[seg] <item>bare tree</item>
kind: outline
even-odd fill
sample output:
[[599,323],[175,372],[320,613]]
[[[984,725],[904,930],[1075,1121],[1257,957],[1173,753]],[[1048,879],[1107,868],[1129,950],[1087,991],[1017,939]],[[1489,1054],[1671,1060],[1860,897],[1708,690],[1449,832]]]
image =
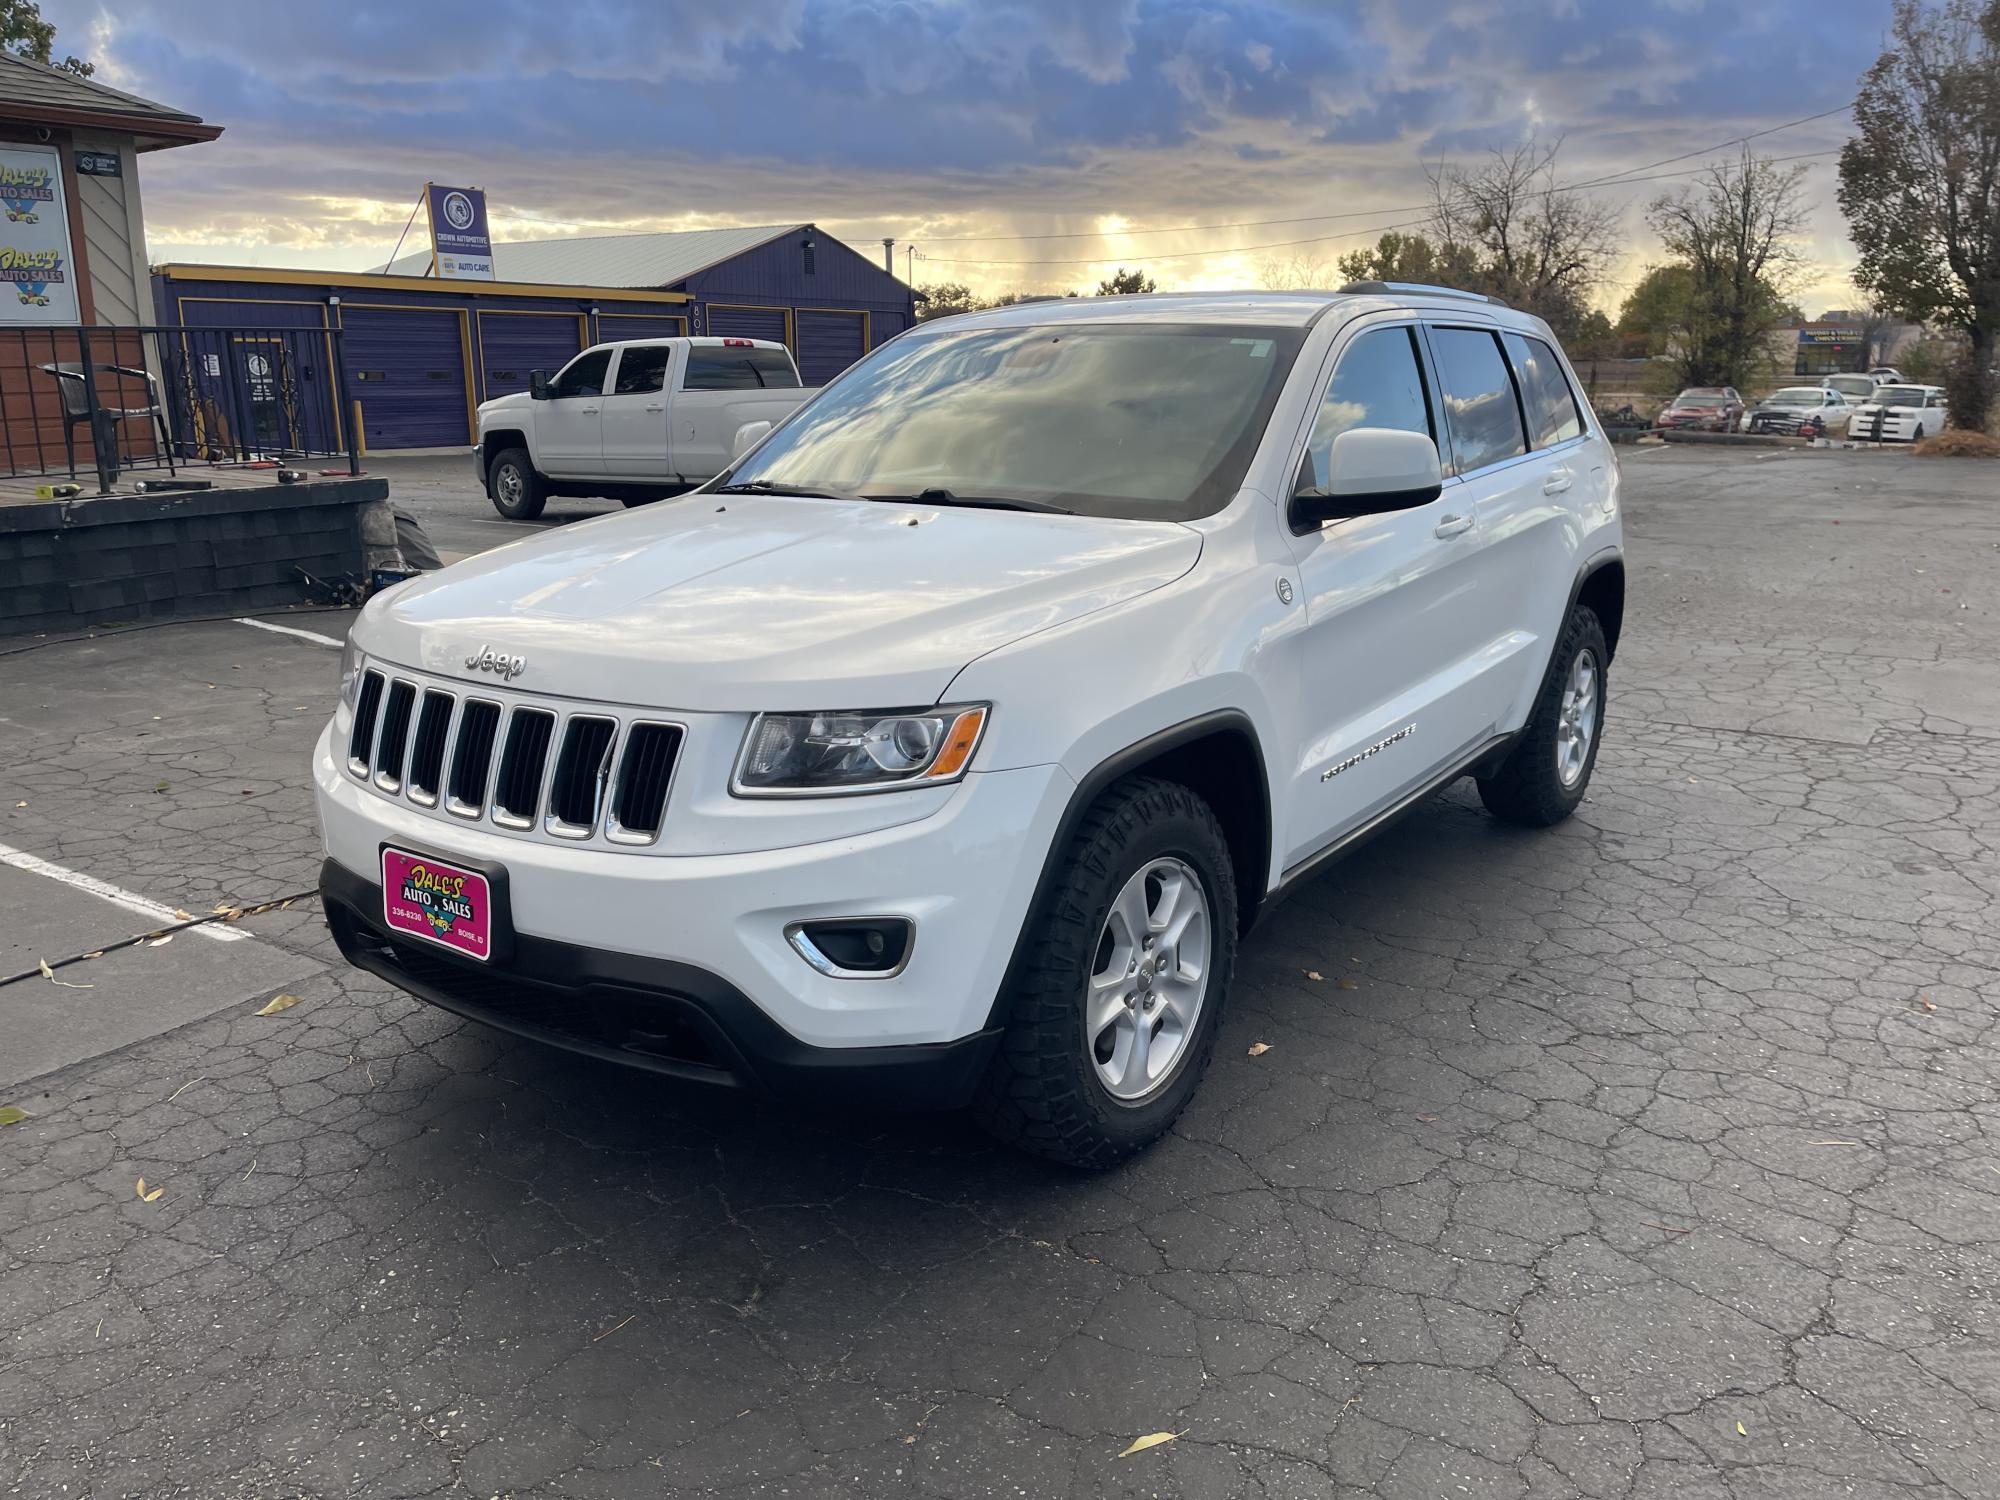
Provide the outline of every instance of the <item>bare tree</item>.
[[1862,78],[1854,109],[1858,132],[1841,151],[1839,198],[1861,255],[1855,280],[1919,321],[1934,322],[1964,336],[1964,352],[1948,377],[1953,422],[1984,432],[1993,423],[2000,347],[2000,0],[1947,0],[1935,5],[1895,0],[1889,47]]
[[1654,199],[1647,216],[1671,257],[1687,268],[1675,354],[1682,382],[1691,385],[1740,385],[1771,359],[1771,336],[1788,310],[1787,298],[1803,279],[1810,265],[1800,246],[1811,210],[1804,193],[1805,166],[1782,168],[1745,150],[1738,161],[1709,165],[1694,184]]
[[1543,317],[1565,337],[1576,331],[1617,250],[1617,210],[1614,205],[1560,185],[1556,172],[1561,140],[1544,146],[1532,138],[1509,151],[1492,151],[1484,164],[1469,170],[1444,163],[1430,173],[1433,200],[1431,231],[1440,260],[1450,265],[1469,253],[1477,265],[1482,290]]
[[1321,259],[1301,253],[1285,258],[1272,258],[1261,261],[1258,267],[1258,284],[1266,290],[1293,290],[1327,288],[1337,285],[1342,278]]

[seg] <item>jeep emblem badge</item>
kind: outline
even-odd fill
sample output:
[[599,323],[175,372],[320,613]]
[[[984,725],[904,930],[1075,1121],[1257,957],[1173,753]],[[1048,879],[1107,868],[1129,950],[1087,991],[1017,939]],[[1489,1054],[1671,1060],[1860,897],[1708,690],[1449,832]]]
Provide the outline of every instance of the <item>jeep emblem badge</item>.
[[525,671],[525,658],[521,655],[511,655],[494,651],[489,645],[484,645],[465,658],[465,665],[468,670],[489,672],[511,681]]

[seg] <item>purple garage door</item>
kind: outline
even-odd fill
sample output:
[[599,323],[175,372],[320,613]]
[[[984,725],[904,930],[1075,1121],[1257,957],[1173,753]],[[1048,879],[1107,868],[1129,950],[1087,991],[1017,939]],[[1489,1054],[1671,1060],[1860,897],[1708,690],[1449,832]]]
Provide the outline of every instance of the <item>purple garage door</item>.
[[345,307],[340,310],[349,395],[362,403],[364,439],[370,450],[469,444],[466,376],[459,314],[453,310]]
[[485,399],[528,390],[530,372],[539,368],[552,376],[582,349],[580,319],[575,314],[494,312],[482,310],[477,317]]
[[687,320],[684,316],[643,314],[599,314],[598,319],[598,338],[604,342],[683,336],[687,331]]
[[797,314],[798,361],[803,382],[810,387],[824,385],[866,353],[866,321],[863,313],[800,309]]
[[708,309],[706,333],[712,336],[744,337],[782,343],[786,340],[787,324],[786,309],[778,307],[754,307],[711,304]]

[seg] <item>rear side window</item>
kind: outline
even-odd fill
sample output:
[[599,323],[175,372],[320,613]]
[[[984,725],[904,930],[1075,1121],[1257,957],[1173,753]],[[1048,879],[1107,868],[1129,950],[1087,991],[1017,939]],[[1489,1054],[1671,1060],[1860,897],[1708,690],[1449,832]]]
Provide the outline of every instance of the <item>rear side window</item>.
[[614,385],[614,394],[647,394],[663,390],[672,350],[667,347],[626,348],[621,354]]
[[798,389],[800,382],[788,356],[779,350],[706,346],[694,346],[690,351],[689,364],[682,388],[687,390]]
[[1359,427],[1390,428],[1435,436],[1412,326],[1374,329],[1361,335],[1343,352],[1315,419],[1308,450],[1312,486],[1323,487],[1328,483],[1332,444],[1340,433]]
[[1432,328],[1429,333],[1447,416],[1456,472],[1463,475],[1526,453],[1527,447],[1512,379],[1495,335],[1487,330],[1461,328]]
[[1545,448],[1577,438],[1583,433],[1583,417],[1556,354],[1543,340],[1509,332],[1503,337],[1512,360],[1536,447]]

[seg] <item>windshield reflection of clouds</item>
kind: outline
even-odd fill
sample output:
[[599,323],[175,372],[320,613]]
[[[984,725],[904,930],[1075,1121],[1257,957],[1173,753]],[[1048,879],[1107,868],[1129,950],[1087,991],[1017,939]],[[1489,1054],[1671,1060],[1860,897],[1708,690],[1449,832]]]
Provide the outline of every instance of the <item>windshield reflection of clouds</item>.
[[1184,519],[1210,512],[1234,492],[1297,343],[1291,331],[1222,327],[1065,325],[1058,327],[948,331],[912,336],[887,347],[830,389],[737,470],[732,482],[831,487],[868,494],[913,494],[935,486],[968,497],[1039,501],[1102,516]]

